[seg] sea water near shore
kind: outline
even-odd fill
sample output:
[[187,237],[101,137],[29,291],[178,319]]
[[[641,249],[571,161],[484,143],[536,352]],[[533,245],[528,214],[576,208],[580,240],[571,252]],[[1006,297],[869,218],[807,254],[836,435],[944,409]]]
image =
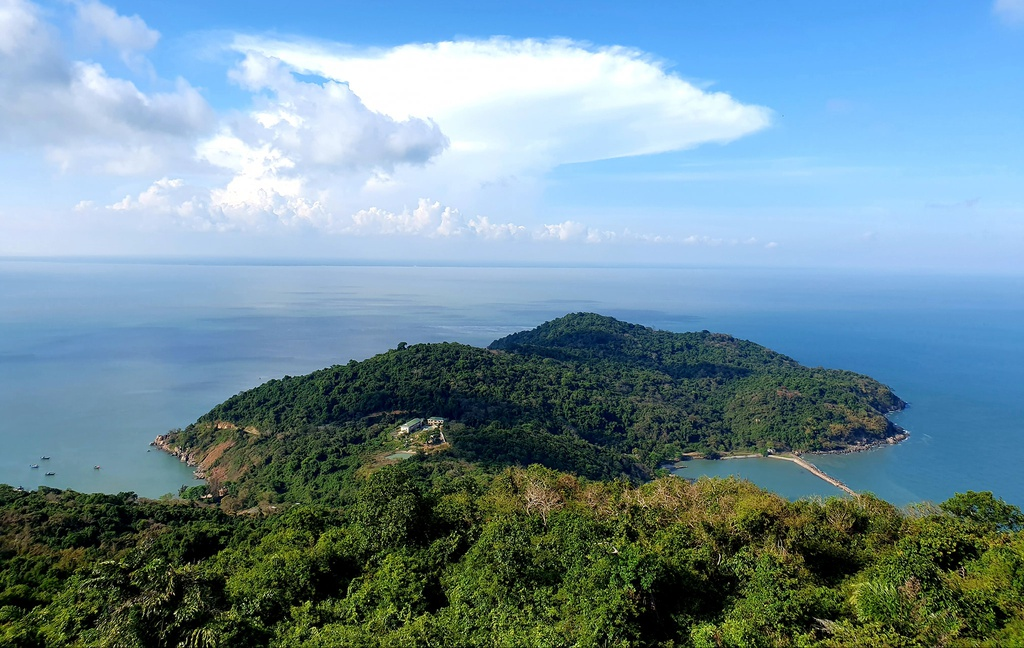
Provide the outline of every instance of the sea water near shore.
[[[313,265],[218,265],[0,260],[0,482],[32,488],[42,484],[88,492],[132,491],[154,498],[192,482],[191,469],[147,446],[156,435],[192,421],[225,398],[277,376],[302,374],[330,364],[365,358],[402,343],[454,341],[477,345],[573,311],[593,311],[672,331],[711,329],[758,342],[807,364],[856,370],[888,383],[911,406],[893,419],[912,433],[901,445],[858,454],[811,457],[814,464],[859,491],[871,491],[897,504],[942,499],[962,490],[991,490],[1008,501],[1024,506],[1024,277],[891,276],[861,272],[676,268],[497,268]],[[747,460],[687,463],[678,473],[686,476],[738,474],[788,497],[838,494],[838,490],[787,461]]]

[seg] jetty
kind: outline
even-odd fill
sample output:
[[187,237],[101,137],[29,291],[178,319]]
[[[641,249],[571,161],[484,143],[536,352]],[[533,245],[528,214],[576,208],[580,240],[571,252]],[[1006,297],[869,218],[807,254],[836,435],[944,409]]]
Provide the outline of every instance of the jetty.
[[770,458],[785,460],[795,463],[817,477],[857,498],[860,495],[841,481],[829,475],[813,464],[805,460],[798,455],[789,455],[771,454]]

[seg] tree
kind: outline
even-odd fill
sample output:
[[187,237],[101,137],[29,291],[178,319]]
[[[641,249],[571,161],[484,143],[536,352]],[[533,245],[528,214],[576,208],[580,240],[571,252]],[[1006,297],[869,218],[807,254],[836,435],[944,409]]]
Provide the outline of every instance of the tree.
[[939,505],[941,509],[953,515],[974,521],[993,528],[999,531],[1018,531],[1024,528],[1024,515],[1020,508],[1006,503],[1001,499],[996,499],[990,491],[977,492],[973,491],[968,491],[964,493],[957,493],[951,498]]

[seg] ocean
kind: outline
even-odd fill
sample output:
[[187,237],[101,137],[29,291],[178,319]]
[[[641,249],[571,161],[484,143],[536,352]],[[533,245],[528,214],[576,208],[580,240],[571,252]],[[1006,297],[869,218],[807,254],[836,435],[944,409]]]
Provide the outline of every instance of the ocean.
[[[0,261],[0,482],[31,489],[42,485],[88,492],[132,492],[156,498],[194,483],[190,468],[148,446],[156,435],[188,424],[229,396],[275,377],[303,374],[328,365],[371,357],[401,343],[451,341],[480,345],[570,312],[593,311],[648,326],[675,331],[712,330],[755,341],[809,365],[851,369],[887,383],[910,406],[893,419],[912,433],[903,444],[857,454],[809,457],[816,465],[859,491],[869,491],[898,505],[941,501],[962,490],[990,490],[1007,501],[1024,507],[1024,277],[928,275],[789,269],[459,267],[396,265],[264,265],[28,260]],[[840,495],[838,490],[788,462],[766,459],[688,462],[677,473],[686,477],[738,475],[790,498]]]

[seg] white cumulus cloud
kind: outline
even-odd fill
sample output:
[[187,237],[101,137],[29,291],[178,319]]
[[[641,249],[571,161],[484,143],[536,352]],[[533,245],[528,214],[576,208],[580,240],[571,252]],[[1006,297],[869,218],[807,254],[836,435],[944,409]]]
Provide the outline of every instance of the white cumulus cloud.
[[136,15],[124,16],[117,13],[113,8],[98,2],[81,2],[77,4],[76,29],[85,39],[97,42],[104,42],[110,44],[125,58],[136,52],[151,50],[160,39],[160,33],[148,27],[143,19]]
[[567,40],[552,41],[492,39],[405,45],[383,50],[354,51],[315,44],[239,37],[233,46],[241,52],[276,58],[297,72],[318,75],[347,84],[368,108],[398,119],[417,117],[433,119],[451,139],[452,156],[487,161],[483,170],[491,181],[522,169],[545,169],[561,164],[680,150],[711,142],[727,142],[768,127],[772,116],[766,108],[740,103],[727,94],[702,90],[669,71],[663,64],[638,51],[620,47],[595,48]]
[[347,233],[364,235],[383,234],[420,235],[431,237],[468,237],[495,240],[526,238],[529,234],[525,226],[512,223],[493,223],[485,216],[466,217],[459,210],[421,197],[415,209],[397,213],[375,207],[358,211],[351,218],[351,223],[339,224],[339,229]]
[[[171,91],[144,93],[131,81],[110,76],[99,63],[72,60],[65,55],[53,27],[42,20],[39,7],[25,0],[0,0],[0,145],[45,147],[50,158],[64,168],[79,167],[112,174],[147,172],[175,159],[189,159],[194,138],[212,124],[213,113],[199,93],[184,80],[178,80]],[[103,37],[121,48],[139,48],[147,44],[141,19],[130,19],[126,27],[117,21],[118,15],[102,4],[81,5],[81,10],[107,17],[95,19],[104,25]]]
[[299,194],[298,188],[249,187],[252,191],[241,201],[236,198],[239,189],[231,182],[226,188],[210,190],[206,187],[191,185],[179,178],[161,178],[136,196],[127,195],[121,200],[106,207],[110,210],[135,216],[144,221],[155,222],[162,218],[184,229],[203,231],[276,231],[282,226],[290,227],[321,226],[329,221],[329,217],[318,202],[308,200]]
[[345,170],[368,169],[392,169],[397,163],[421,164],[443,151],[449,142],[437,125],[429,120],[416,118],[395,119],[385,114],[368,109],[345,83],[327,80],[322,83],[299,81],[280,61],[257,54],[249,54],[232,75],[242,86],[258,95],[248,122],[236,128],[238,137],[254,142],[271,144],[301,165],[309,167],[327,166]]
[[[233,175],[227,186],[211,189],[212,207],[276,214],[294,204],[309,224],[337,232],[605,241],[618,236],[570,222],[544,226],[502,223],[511,216],[531,218],[521,206],[546,172],[561,164],[678,150],[712,142],[727,142],[768,126],[770,110],[740,103],[727,94],[698,89],[641,52],[620,47],[595,48],[572,42],[496,39],[408,45],[382,50],[355,50],[349,47],[238,37],[232,47],[243,55],[230,77],[253,96],[250,108],[222,124],[221,132],[198,145],[197,156]],[[433,194],[487,216],[464,217],[432,211],[418,197]]]
[[[345,84],[331,81],[317,82],[298,79],[277,60],[250,54],[231,73],[236,82],[254,94],[251,109],[224,123],[219,133],[197,144],[196,157],[231,174],[227,185],[210,189],[210,208],[229,215],[239,227],[248,222],[263,222],[265,217],[275,217],[285,224],[296,221],[334,231],[336,215],[353,212],[360,188],[376,182],[385,187],[396,167],[404,165],[422,165],[443,151],[449,142],[434,122],[413,118],[400,120],[369,110]],[[396,225],[382,227],[381,233],[396,233],[408,227]],[[378,219],[383,226],[388,219]]]
[[547,224],[538,230],[536,238],[543,240],[553,240],[567,242],[578,242],[597,243],[618,239],[619,235],[614,232],[597,230],[577,221],[568,220],[557,224]]
[[[161,178],[135,197],[127,195],[120,201],[106,207],[111,211],[143,216],[147,218],[168,218],[190,229],[228,229],[212,218],[213,210],[210,209],[209,193],[200,188],[189,186],[181,178]],[[79,207],[83,209],[92,209],[92,204],[80,203]]]

